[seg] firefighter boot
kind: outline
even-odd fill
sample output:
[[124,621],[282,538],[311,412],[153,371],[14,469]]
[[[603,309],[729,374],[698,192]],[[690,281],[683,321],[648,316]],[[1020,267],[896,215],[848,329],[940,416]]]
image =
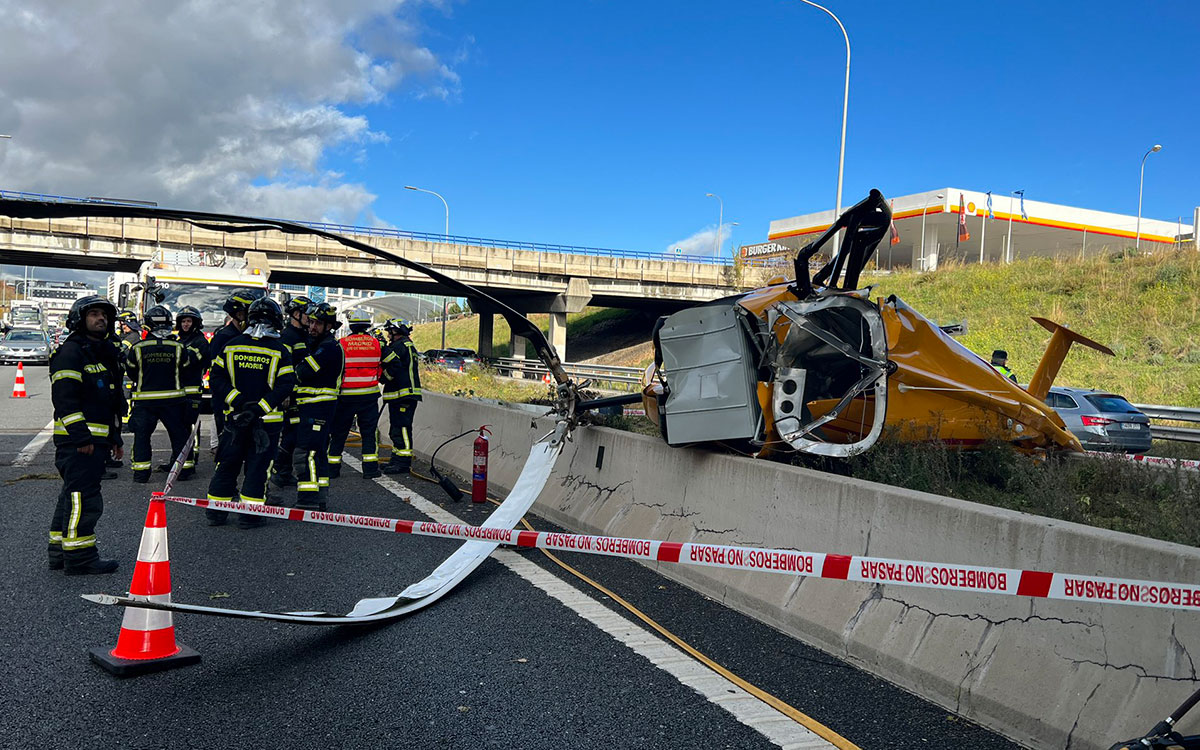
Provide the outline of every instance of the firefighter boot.
[[64,574],[70,576],[77,575],[106,574],[114,573],[119,568],[119,563],[115,560],[106,560],[97,558],[87,563],[80,565],[65,565]]

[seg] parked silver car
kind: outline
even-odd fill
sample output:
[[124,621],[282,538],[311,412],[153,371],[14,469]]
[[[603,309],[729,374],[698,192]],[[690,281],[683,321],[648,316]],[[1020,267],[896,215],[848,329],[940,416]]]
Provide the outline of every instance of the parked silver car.
[[1102,391],[1053,386],[1045,400],[1062,418],[1066,426],[1080,441],[1085,449],[1110,452],[1142,453],[1150,449],[1152,441],[1149,418],[1121,396]]
[[36,328],[16,328],[9,331],[0,341],[0,364],[14,364],[18,362],[23,362],[33,364],[48,364],[50,356],[50,344],[44,331]]

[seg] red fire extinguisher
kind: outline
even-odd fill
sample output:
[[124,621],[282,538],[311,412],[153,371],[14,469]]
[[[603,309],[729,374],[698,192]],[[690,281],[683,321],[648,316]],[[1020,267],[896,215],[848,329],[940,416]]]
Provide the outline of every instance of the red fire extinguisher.
[[487,502],[488,439],[484,433],[490,434],[489,425],[479,427],[479,434],[474,442],[473,455],[472,490],[472,503],[478,503]]

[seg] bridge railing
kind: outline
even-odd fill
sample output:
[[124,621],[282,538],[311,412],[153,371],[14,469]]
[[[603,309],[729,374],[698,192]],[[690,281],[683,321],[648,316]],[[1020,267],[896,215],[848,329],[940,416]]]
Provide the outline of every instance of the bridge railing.
[[[286,220],[294,223],[333,233],[408,239],[449,244],[564,254],[677,262],[724,266],[732,265],[732,259],[688,254],[654,253],[653,252],[517,241],[478,237],[418,232],[387,227],[375,227],[297,220]],[[144,202],[126,201],[111,199],[82,198],[29,192],[0,190],[0,197],[12,199],[60,202],[85,202],[135,206],[145,206]]]

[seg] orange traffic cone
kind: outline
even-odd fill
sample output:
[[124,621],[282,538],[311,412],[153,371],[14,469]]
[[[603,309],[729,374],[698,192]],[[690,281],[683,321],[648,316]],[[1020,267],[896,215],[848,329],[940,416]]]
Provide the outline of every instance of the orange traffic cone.
[[[109,650],[99,647],[88,650],[91,659],[112,674],[122,677],[139,675],[199,663],[200,653],[176,642],[171,612],[126,606],[116,648]],[[150,503],[129,592],[131,597],[158,602],[169,602],[171,587],[168,553],[165,501],[154,497]]]
[[19,362],[18,365],[12,394],[11,398],[27,398],[23,366],[23,362]]
[[547,385],[550,385],[553,381],[551,374],[548,371],[542,378],[542,382]]

